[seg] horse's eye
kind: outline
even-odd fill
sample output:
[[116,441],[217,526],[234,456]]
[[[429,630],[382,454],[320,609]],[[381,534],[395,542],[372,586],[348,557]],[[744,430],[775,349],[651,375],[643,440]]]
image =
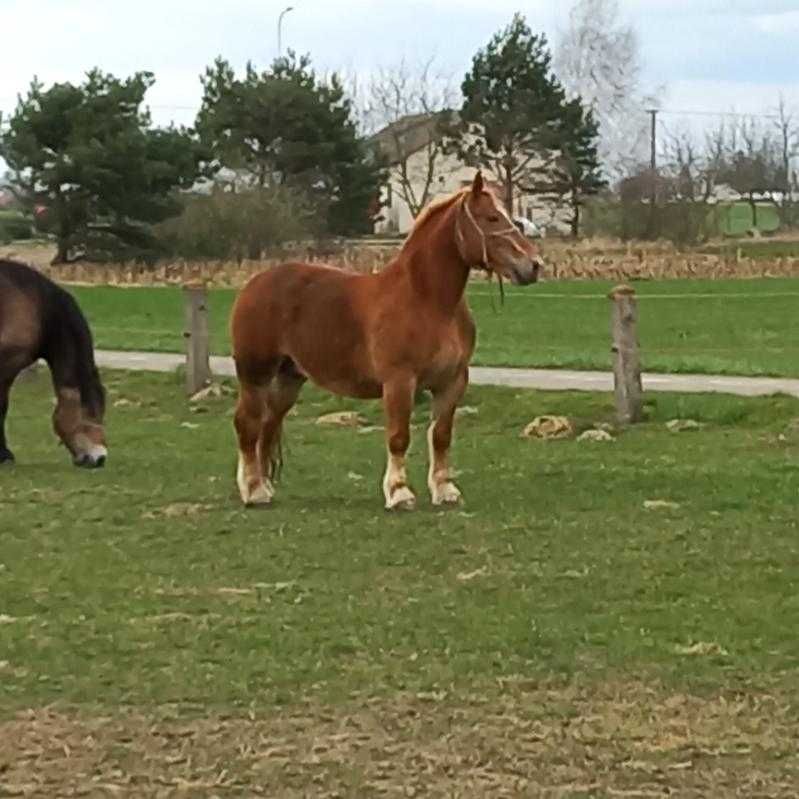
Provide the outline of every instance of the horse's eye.
[[488,217],[488,221],[491,223],[495,223],[499,221],[499,216],[497,215],[492,215]]

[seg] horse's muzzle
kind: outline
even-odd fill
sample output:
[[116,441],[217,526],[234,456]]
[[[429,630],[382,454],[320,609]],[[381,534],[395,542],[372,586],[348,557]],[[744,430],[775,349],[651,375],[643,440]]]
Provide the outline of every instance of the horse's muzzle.
[[73,462],[75,466],[82,468],[95,469],[104,467],[107,459],[107,452],[103,447],[101,452],[93,453],[85,453],[78,456],[74,457]]
[[529,265],[511,267],[509,276],[512,283],[516,285],[529,285],[538,281],[540,271],[543,269],[543,261],[539,259],[533,259]]

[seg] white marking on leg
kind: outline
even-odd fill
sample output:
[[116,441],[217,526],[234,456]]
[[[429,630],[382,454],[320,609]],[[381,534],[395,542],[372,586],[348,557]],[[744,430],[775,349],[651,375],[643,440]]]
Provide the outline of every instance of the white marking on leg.
[[274,494],[274,488],[269,480],[264,480],[255,483],[254,487],[251,487],[254,481],[250,478],[245,461],[241,453],[239,453],[237,472],[237,483],[243,503],[246,505],[261,505],[268,504],[272,501]]
[[462,501],[462,494],[450,479],[449,465],[440,468],[434,446],[433,439],[436,422],[434,420],[429,427],[427,435],[428,441],[429,461],[428,484],[433,505],[457,504]]
[[415,506],[415,496],[408,486],[405,467],[405,458],[389,453],[387,468],[383,482],[383,488],[386,509],[391,510],[395,509],[412,510]]

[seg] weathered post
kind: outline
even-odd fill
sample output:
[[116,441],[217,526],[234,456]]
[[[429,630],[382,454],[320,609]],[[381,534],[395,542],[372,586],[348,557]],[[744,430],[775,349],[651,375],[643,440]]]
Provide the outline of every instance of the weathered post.
[[613,340],[615,401],[618,421],[622,424],[628,424],[640,421],[642,417],[643,395],[637,327],[638,315],[635,291],[631,286],[623,284],[616,287],[610,292],[609,297],[612,301],[612,336]]
[[185,301],[185,324],[184,337],[186,341],[187,360],[186,365],[186,390],[190,397],[211,381],[209,337],[207,290],[202,283],[191,283],[183,286]]

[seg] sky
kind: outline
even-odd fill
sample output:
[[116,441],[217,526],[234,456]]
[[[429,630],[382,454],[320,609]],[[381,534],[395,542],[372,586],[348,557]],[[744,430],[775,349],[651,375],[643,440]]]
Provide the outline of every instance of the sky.
[[[201,93],[199,74],[219,54],[239,68],[249,61],[266,67],[277,54],[277,19],[287,0],[0,0],[0,110],[6,115],[35,74],[47,85],[56,81],[78,81],[94,65],[121,77],[141,69],[154,72],[157,80],[147,99],[157,123],[192,124]],[[799,35],[799,0],[619,0],[623,16],[640,34],[645,84],[665,86],[664,108],[680,111],[770,112],[781,94],[799,109],[799,64],[795,44]],[[337,69],[364,76],[380,65],[389,65],[404,57],[417,62],[434,54],[439,67],[455,76],[457,85],[476,51],[519,10],[525,14],[531,27],[554,39],[567,20],[569,0],[288,0],[296,7],[283,18],[283,46],[310,55],[319,71]]]

